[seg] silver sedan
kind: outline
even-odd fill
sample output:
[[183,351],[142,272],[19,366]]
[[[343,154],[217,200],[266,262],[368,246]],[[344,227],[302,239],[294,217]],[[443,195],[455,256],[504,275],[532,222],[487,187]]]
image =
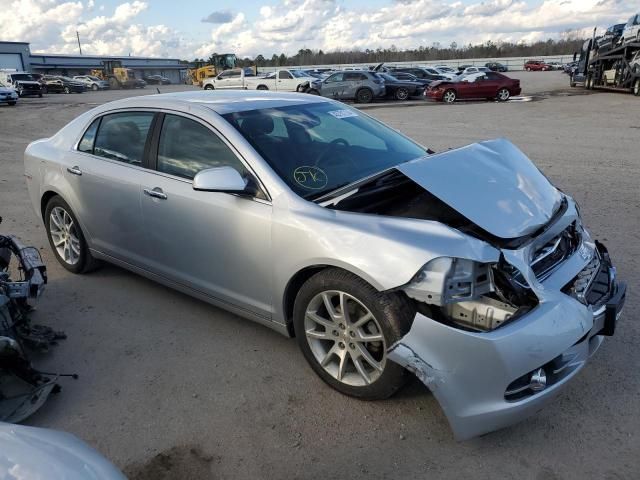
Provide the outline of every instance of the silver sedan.
[[25,173],[33,206],[43,221],[58,262],[72,273],[87,273],[106,260],[270,327],[296,339],[309,365],[326,383],[343,393],[365,399],[386,398],[402,387],[411,371],[425,383],[440,403],[458,439],[469,438],[521,420],[555,397],[614,329],[624,302],[626,286],[618,282],[606,248],[589,236],[573,199],[556,189],[522,152],[506,140],[488,141],[437,154],[357,110],[332,100],[303,94],[207,91],[135,97],[103,105],[78,117],[51,138],[34,141],[25,151]]

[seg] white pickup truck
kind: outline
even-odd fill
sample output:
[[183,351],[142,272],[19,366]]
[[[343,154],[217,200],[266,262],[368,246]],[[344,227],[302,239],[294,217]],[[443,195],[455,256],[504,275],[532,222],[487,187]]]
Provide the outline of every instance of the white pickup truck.
[[302,84],[316,80],[318,79],[300,70],[290,69],[283,69],[272,72],[264,76],[259,76],[247,75],[247,70],[239,68],[221,72],[218,76],[205,79],[202,86],[203,89],[250,89],[296,92]]

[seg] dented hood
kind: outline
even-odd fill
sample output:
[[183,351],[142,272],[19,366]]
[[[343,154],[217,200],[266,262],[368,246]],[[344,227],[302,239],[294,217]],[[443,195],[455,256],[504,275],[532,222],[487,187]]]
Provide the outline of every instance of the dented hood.
[[526,156],[514,145],[503,138],[473,144],[457,149],[417,159],[397,166],[398,170],[483,229],[500,238],[516,238],[532,233],[550,220],[562,201],[562,195]]

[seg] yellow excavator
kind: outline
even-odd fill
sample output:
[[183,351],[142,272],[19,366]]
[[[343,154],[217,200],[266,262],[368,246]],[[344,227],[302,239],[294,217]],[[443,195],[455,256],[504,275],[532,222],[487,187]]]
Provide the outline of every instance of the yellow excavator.
[[135,76],[133,69],[123,67],[121,61],[117,60],[102,61],[103,68],[92,70],[90,74],[101,79],[109,82],[111,89],[130,88],[135,88],[142,84]]
[[[221,73],[222,71],[237,68],[237,55],[228,53],[226,54],[214,54],[211,59],[212,63],[206,64],[203,62],[197,62],[194,68],[187,71],[186,83],[194,85],[202,86],[202,82],[207,78],[214,77]],[[255,66],[253,68],[255,74],[258,72]]]

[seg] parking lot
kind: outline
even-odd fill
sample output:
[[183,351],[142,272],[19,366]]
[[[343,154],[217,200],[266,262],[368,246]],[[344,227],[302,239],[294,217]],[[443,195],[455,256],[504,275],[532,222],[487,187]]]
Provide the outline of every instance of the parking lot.
[[[62,379],[63,390],[27,423],[72,432],[89,443],[135,479],[242,478],[406,478],[637,479],[640,471],[640,374],[640,328],[635,317],[640,283],[640,154],[640,98],[618,93],[570,91],[566,75],[559,72],[518,72],[527,101],[491,102],[461,102],[453,105],[419,102],[367,106],[367,112],[437,151],[489,138],[506,137],[523,150],[559,188],[575,197],[592,235],[607,245],[621,278],[629,284],[629,297],[615,336],[607,340],[589,364],[552,405],[522,423],[463,443],[455,442],[438,403],[417,379],[390,400],[366,403],[344,396],[326,386],[307,366],[294,340],[116,267],[107,266],[89,275],[75,277],[59,266],[50,250],[44,230],[29,201],[23,177],[22,154],[28,142],[51,135],[76,116],[101,103],[126,96],[155,93],[155,87],[131,91],[111,91],[21,99],[17,107],[0,106],[0,215],[5,218],[0,228],[41,249],[50,276],[47,288],[33,319],[65,331],[70,337],[48,354],[34,359],[42,369],[79,373],[79,380]],[[197,88],[177,85],[159,87],[162,92]]]

